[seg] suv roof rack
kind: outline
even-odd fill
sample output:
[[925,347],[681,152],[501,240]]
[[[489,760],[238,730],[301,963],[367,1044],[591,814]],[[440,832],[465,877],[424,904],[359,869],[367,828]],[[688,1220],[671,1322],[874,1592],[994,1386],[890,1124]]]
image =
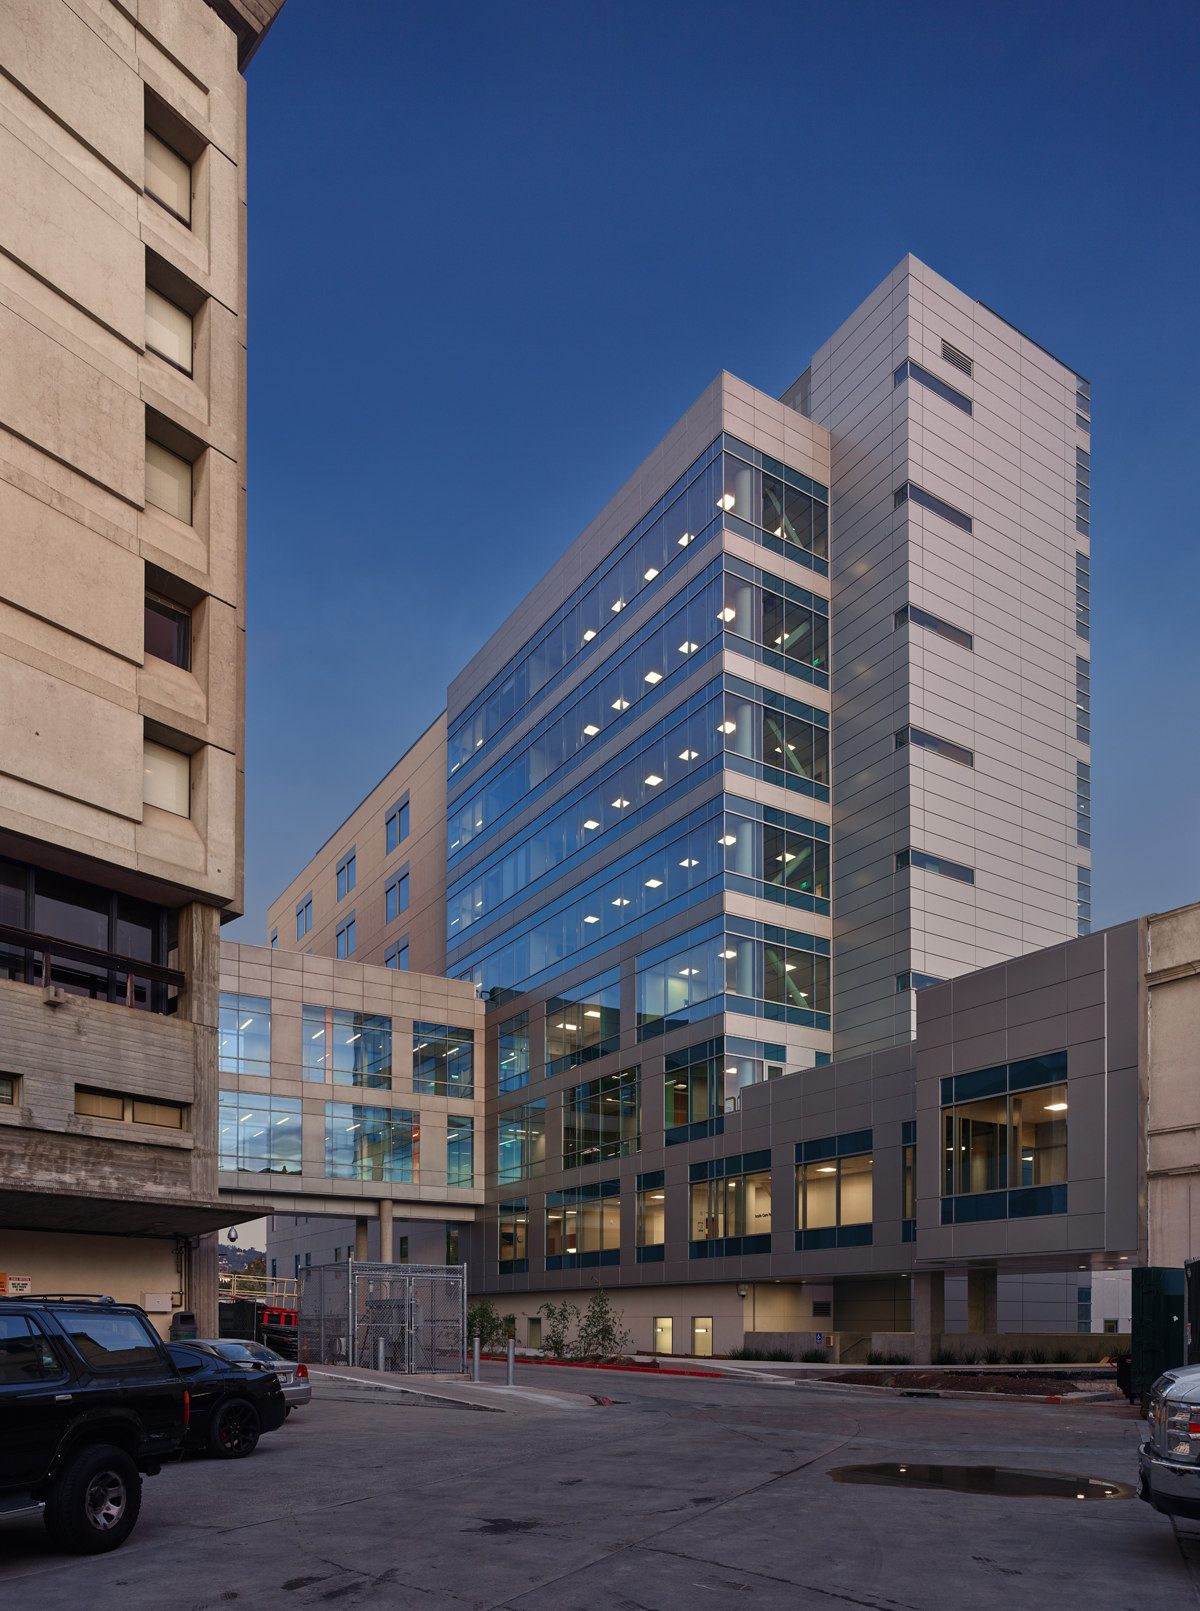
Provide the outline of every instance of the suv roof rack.
[[[31,1302],[54,1302],[58,1301],[87,1302],[115,1305],[118,1301],[109,1295],[85,1294],[80,1293],[32,1294],[22,1296],[18,1301]],[[17,1301],[17,1295],[7,1295],[13,1301]]]

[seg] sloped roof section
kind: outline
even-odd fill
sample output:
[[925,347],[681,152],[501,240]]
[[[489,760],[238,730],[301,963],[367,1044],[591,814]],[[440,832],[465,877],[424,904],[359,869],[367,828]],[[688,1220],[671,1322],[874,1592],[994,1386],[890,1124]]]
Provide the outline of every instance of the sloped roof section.
[[237,36],[239,69],[243,72],[284,5],[284,0],[207,0],[205,1]]

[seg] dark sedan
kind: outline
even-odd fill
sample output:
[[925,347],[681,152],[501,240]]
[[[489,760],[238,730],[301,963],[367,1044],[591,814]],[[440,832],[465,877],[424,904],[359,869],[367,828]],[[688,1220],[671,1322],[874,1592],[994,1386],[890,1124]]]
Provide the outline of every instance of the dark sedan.
[[253,1452],[262,1433],[276,1430],[285,1420],[286,1405],[278,1377],[253,1358],[247,1349],[223,1341],[220,1352],[214,1343],[202,1341],[170,1344],[168,1350],[190,1393],[190,1419],[184,1447],[190,1451],[207,1451],[222,1458],[243,1458]]

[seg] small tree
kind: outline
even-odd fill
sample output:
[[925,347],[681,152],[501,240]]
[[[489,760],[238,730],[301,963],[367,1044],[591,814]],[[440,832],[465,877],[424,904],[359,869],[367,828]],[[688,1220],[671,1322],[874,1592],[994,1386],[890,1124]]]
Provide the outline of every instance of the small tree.
[[630,1334],[622,1325],[623,1313],[613,1308],[606,1290],[599,1287],[593,1294],[576,1338],[575,1351],[578,1356],[610,1358],[626,1349],[630,1340]]
[[467,1318],[467,1332],[468,1340],[476,1336],[480,1338],[481,1348],[485,1351],[504,1349],[507,1328],[488,1297],[481,1297],[469,1307]]
[[578,1325],[580,1318],[580,1310],[565,1299],[560,1303],[547,1302],[543,1304],[538,1312],[546,1317],[542,1332],[542,1346],[556,1358],[562,1358],[568,1353],[568,1336],[573,1327]]

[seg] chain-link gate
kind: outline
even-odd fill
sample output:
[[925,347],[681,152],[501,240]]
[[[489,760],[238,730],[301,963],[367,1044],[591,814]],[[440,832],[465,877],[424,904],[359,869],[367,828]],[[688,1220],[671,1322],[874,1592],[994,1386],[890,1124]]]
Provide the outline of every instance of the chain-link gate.
[[463,1373],[466,1363],[466,1266],[385,1264],[350,1261],[305,1270],[297,1324],[300,1359],[311,1363],[342,1364],[401,1373]]

